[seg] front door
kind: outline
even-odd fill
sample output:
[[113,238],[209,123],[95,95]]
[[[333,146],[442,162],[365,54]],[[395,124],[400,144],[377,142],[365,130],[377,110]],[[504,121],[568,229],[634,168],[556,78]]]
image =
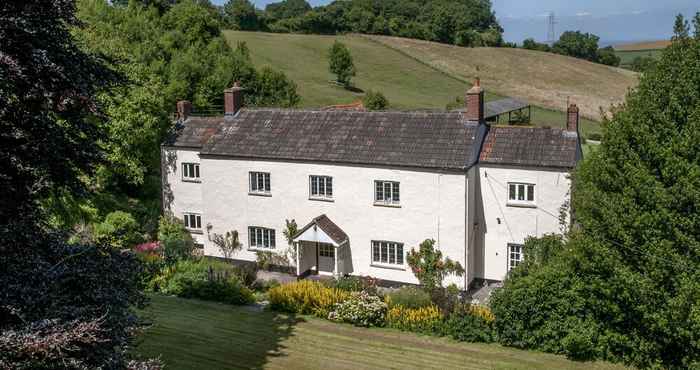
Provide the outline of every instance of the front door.
[[322,275],[331,275],[334,273],[335,263],[335,247],[330,244],[318,243],[318,273]]

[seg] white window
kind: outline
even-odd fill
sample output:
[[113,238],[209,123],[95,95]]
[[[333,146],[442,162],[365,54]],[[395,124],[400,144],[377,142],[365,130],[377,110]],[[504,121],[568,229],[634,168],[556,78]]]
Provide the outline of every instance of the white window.
[[403,266],[404,262],[403,244],[395,242],[381,241],[372,241],[372,264],[384,265]]
[[519,203],[534,204],[534,198],[535,200],[534,192],[535,184],[519,183],[508,183],[508,197],[509,203]]
[[511,270],[517,266],[524,260],[523,245],[517,244],[508,244],[508,270]]
[[182,163],[182,174],[183,180],[198,181],[200,178],[200,165],[197,163]]
[[375,203],[386,204],[399,204],[400,200],[399,186],[399,182],[389,181],[381,181],[377,180],[375,183]]
[[275,241],[275,230],[261,227],[254,227],[252,226],[248,228],[249,236],[249,242],[250,248],[259,249],[274,249],[276,244]]
[[270,173],[258,172],[250,172],[250,193],[266,194],[270,194]]
[[334,258],[335,248],[333,245],[325,244],[320,244],[319,247],[319,256],[323,257],[327,257]]
[[328,176],[319,176],[312,175],[310,178],[310,198],[333,199],[333,178]]
[[185,213],[183,214],[184,224],[187,229],[196,230],[201,230],[202,226],[201,225],[201,216],[200,214],[190,213]]

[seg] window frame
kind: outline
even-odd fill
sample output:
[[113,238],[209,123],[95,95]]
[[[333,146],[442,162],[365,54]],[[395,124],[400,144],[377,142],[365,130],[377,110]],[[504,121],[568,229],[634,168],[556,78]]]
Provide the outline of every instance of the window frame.
[[332,244],[328,244],[322,243],[323,244],[319,244],[318,255],[320,257],[331,258],[335,258],[335,248]]
[[[183,223],[186,229],[192,232],[198,233],[202,233],[202,228],[201,213],[193,212],[183,212]],[[191,217],[194,217],[195,223],[194,227],[190,226],[191,221]]]
[[[191,182],[201,182],[200,168],[200,164],[196,162],[181,162],[182,177],[182,181]],[[192,166],[191,170],[194,176],[191,176],[190,169],[185,170],[188,166]]]
[[[404,247],[404,243],[384,240],[372,240],[370,244],[371,248],[370,255],[370,266],[393,269],[405,270],[406,266],[406,252]],[[393,249],[393,255],[390,253]],[[385,250],[382,246],[386,246]],[[379,257],[376,260],[375,257]]]
[[[249,195],[271,196],[271,176],[270,172],[254,171],[249,171],[249,179],[248,183],[249,189],[248,188]],[[262,179],[262,190],[259,188],[261,184]]]
[[507,182],[507,206],[536,207],[536,184],[525,182]]
[[[333,177],[325,175],[309,175],[309,199],[313,200],[332,201],[334,200],[334,194]],[[314,194],[314,179],[319,180],[319,181],[316,187],[317,194]],[[323,186],[324,194],[321,194],[320,190],[321,188],[321,184],[320,180],[324,181],[323,182]]]
[[[374,205],[381,206],[400,207],[401,203],[400,197],[401,193],[400,186],[400,182],[391,180],[374,180],[374,186],[373,190],[374,196]],[[386,194],[388,190],[389,194],[388,200]],[[379,196],[380,191],[382,195],[381,200]]]
[[[507,271],[509,272],[512,270],[524,261],[525,252],[524,251],[524,244],[514,243],[507,243]],[[517,260],[512,258],[513,253],[517,254],[518,257]],[[518,250],[514,252],[512,248],[518,248]]]
[[[265,251],[271,251],[276,250],[276,233],[275,229],[258,226],[248,226],[248,250]],[[257,244],[259,237],[261,244]],[[265,242],[267,242],[268,246],[265,246]],[[256,242],[254,245],[254,241]]]

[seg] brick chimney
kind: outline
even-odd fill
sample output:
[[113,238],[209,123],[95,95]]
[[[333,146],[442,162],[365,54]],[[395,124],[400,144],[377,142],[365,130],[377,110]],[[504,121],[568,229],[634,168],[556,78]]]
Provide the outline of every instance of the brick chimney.
[[192,109],[192,104],[190,101],[182,100],[177,102],[176,107],[177,105],[177,118],[184,121],[185,120],[191,115]]
[[224,90],[224,97],[225,115],[234,115],[242,108],[243,104],[243,89],[237,80],[232,87],[228,89]]
[[567,131],[574,132],[578,133],[579,119],[579,109],[576,104],[571,103],[567,110]]
[[478,76],[473,87],[467,91],[466,96],[466,118],[470,121],[477,121],[481,123],[484,122],[484,91],[480,84],[480,80]]

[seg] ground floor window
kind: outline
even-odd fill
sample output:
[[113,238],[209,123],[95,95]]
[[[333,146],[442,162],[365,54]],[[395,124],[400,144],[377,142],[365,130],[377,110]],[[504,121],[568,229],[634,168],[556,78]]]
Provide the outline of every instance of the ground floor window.
[[383,264],[399,266],[403,266],[404,260],[403,244],[395,242],[381,241],[372,241],[372,264]]
[[524,260],[523,245],[517,244],[508,244],[508,270],[511,270],[517,266]]
[[275,230],[267,228],[259,227],[254,227],[252,226],[248,228],[249,234],[249,242],[250,248],[273,249],[275,248]]
[[319,256],[323,257],[327,257],[334,258],[335,254],[335,248],[333,245],[325,244],[320,244],[319,247]]

